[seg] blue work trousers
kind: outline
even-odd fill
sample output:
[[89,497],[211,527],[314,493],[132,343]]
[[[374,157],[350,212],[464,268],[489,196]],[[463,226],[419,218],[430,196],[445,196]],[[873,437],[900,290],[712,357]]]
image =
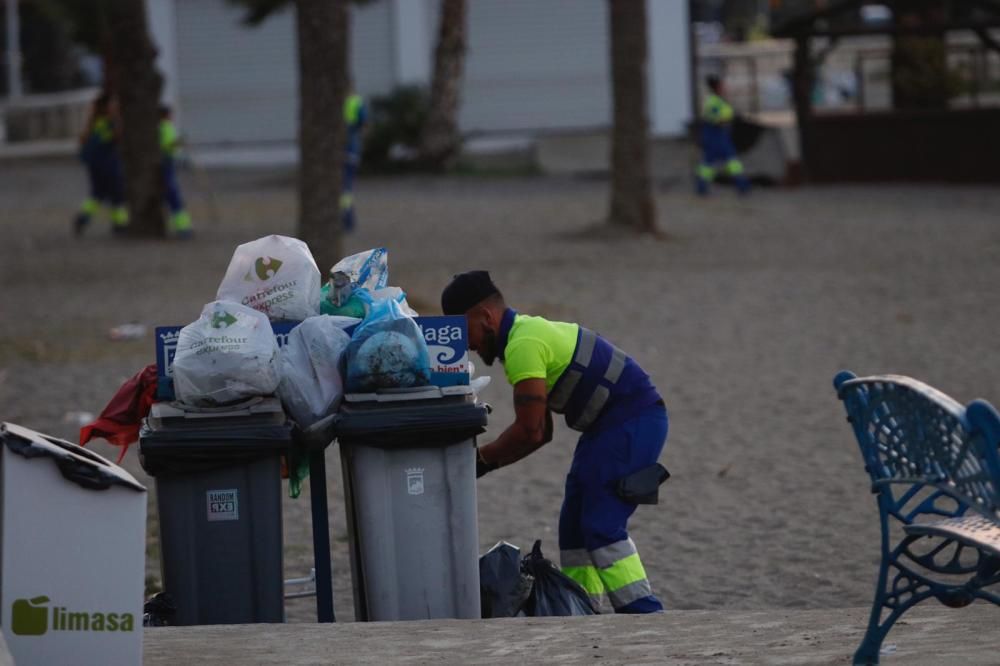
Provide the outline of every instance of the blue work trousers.
[[587,432],[580,437],[566,481],[565,495],[559,522],[559,538],[562,569],[583,586],[596,602],[603,593],[608,595],[616,612],[641,613],[663,610],[661,603],[653,594],[633,543],[627,533],[627,522],[637,506],[619,498],[615,491],[615,481],[657,462],[665,443],[668,430],[667,411],[660,403],[649,407],[625,422],[593,433]]
[[170,157],[164,156],[161,165],[161,171],[165,197],[171,213],[175,214],[184,211],[184,205],[180,190],[176,167],[176,161]]

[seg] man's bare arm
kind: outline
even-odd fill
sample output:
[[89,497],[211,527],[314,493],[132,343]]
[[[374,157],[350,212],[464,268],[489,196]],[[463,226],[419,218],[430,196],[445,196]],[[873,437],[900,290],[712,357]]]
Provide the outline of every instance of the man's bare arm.
[[546,384],[544,379],[528,379],[517,383],[514,387],[514,404],[516,419],[497,439],[479,448],[480,456],[484,462],[504,466],[520,460],[536,450],[552,438],[552,425],[551,414],[547,408]]

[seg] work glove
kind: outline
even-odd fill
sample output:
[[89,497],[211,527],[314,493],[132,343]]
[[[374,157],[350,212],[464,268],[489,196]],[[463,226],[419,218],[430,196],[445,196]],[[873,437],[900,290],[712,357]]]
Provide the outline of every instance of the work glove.
[[480,478],[486,474],[498,468],[500,466],[496,463],[489,463],[484,460],[478,449],[477,448],[476,455],[477,453],[476,466],[476,479]]

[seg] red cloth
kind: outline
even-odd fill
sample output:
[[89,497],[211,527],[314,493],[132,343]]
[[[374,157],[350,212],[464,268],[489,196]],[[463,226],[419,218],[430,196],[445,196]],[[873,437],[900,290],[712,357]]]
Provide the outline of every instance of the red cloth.
[[151,406],[155,401],[155,393],[157,385],[157,365],[151,364],[126,381],[119,389],[101,413],[97,420],[81,428],[80,435],[80,446],[97,437],[105,439],[112,444],[123,448],[117,462],[120,463],[131,444],[137,441],[142,419],[149,413]]

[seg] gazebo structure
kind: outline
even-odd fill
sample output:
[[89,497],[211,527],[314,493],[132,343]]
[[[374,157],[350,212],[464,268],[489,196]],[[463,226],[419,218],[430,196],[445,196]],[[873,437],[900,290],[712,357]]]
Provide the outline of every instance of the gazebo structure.
[[[774,0],[775,36],[794,39],[795,49],[792,85],[803,171],[807,180],[819,182],[915,180],[919,181],[1000,182],[1000,81],[990,79],[990,52],[1000,53],[1000,43],[989,31],[1000,26],[1000,0],[884,0],[877,4],[878,16],[872,21],[872,2],[861,0]],[[851,111],[817,112],[811,104],[817,69],[824,53],[833,48],[840,39],[879,35],[889,38],[891,105],[883,110],[865,110],[862,87],[860,108]],[[965,77],[949,67],[949,35],[965,35],[975,48],[964,46],[971,65]],[[814,44],[824,45],[817,57]]]

